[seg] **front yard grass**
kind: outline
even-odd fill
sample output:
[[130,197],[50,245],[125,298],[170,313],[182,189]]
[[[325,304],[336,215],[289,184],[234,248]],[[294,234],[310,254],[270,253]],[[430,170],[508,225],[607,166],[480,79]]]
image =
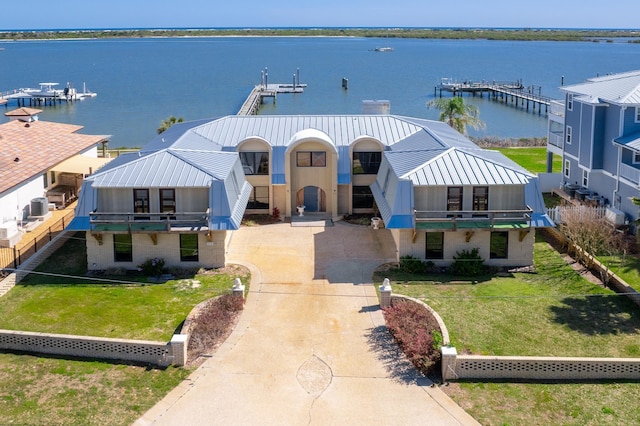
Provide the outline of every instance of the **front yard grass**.
[[[93,281],[87,278],[73,279],[67,275],[82,276],[86,274],[84,234],[77,234],[36,270],[45,274],[31,274],[0,300],[0,329],[4,329],[144,340],[168,341],[194,306],[200,302],[230,291],[236,276],[240,276],[247,285],[248,277],[239,269],[226,273],[206,273],[168,281],[164,283],[147,283],[145,277],[116,276],[99,278],[108,281]],[[65,276],[50,276],[50,271]]]
[[[376,282],[387,276],[391,279],[393,291],[423,300],[441,315],[450,333],[452,342],[459,352],[489,355],[618,357],[640,357],[640,309],[626,298],[587,280],[573,270],[546,242],[538,238],[535,245],[536,274],[518,273],[478,280],[477,284],[467,281],[454,281],[451,277],[429,276],[413,277],[377,273]],[[640,383],[501,383],[459,382],[443,388],[457,402],[481,423],[486,425],[513,424],[541,425],[545,424],[639,424],[640,409],[637,403]]]
[[[122,276],[99,278],[128,281],[128,284],[94,281],[83,277],[86,273],[86,255],[84,234],[77,234],[37,269],[41,274],[32,274],[0,299],[0,329],[32,331],[149,340],[167,341],[195,305],[202,301],[230,291],[235,277],[240,276],[245,284],[249,285],[249,276],[239,268],[227,268],[160,284],[145,283],[146,278]],[[0,352],[0,424],[95,424],[124,425],[131,424],[192,372],[192,368],[174,368],[158,369],[132,365],[117,365],[100,361],[63,359]],[[68,276],[82,277],[77,279]]]
[[170,367],[163,370],[127,365],[116,365],[104,362],[57,359],[22,354],[0,353],[0,425],[130,425],[191,373],[191,369]]

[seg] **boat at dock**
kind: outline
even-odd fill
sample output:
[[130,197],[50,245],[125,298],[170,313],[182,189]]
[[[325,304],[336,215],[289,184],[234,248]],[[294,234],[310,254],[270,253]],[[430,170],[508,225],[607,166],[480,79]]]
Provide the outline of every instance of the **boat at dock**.
[[59,83],[49,82],[42,82],[44,83],[39,83],[40,89],[30,88],[19,89],[19,92],[25,93],[34,98],[60,98],[69,96],[75,94],[75,89],[72,89],[69,84],[63,89],[56,89],[55,86],[59,85]]
[[15,100],[19,106],[26,106],[27,104],[33,106],[53,105],[57,103],[68,102],[90,98],[97,96],[95,92],[89,92],[83,82],[83,92],[78,92],[71,83],[67,82],[64,88],[60,89],[56,87],[60,83],[52,82],[43,82],[39,84],[39,88],[21,88],[6,92],[0,93],[0,98],[7,102]]

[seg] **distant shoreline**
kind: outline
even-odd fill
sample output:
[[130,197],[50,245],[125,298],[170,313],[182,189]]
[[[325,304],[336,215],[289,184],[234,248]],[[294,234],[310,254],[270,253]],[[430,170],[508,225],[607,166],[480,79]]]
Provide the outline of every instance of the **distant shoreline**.
[[120,38],[221,37],[342,37],[385,38],[391,40],[395,38],[434,39],[475,39],[517,41],[571,41],[594,42],[617,42],[640,43],[640,30],[624,29],[502,29],[476,28],[245,28],[231,28],[225,29],[214,28],[210,29],[92,29],[62,30],[20,30],[0,31],[0,41],[41,40],[70,40]]

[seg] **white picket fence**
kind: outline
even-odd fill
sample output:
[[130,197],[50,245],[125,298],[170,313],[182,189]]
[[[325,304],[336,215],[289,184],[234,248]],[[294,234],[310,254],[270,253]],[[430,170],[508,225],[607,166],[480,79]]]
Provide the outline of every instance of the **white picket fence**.
[[587,210],[591,211],[595,211],[597,218],[601,218],[606,217],[607,208],[603,206],[594,207],[581,205],[583,206],[559,206],[552,208],[547,208],[546,212],[548,216],[554,223],[558,224],[563,223],[562,218],[562,213],[568,210],[573,212],[576,211],[582,211],[587,212]]

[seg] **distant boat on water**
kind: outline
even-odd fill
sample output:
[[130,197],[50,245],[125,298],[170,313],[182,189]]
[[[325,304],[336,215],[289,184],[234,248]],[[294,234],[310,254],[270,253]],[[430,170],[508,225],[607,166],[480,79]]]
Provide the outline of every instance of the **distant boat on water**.
[[374,50],[377,52],[387,52],[395,50],[391,47],[387,47],[389,46],[385,47],[376,47]]

